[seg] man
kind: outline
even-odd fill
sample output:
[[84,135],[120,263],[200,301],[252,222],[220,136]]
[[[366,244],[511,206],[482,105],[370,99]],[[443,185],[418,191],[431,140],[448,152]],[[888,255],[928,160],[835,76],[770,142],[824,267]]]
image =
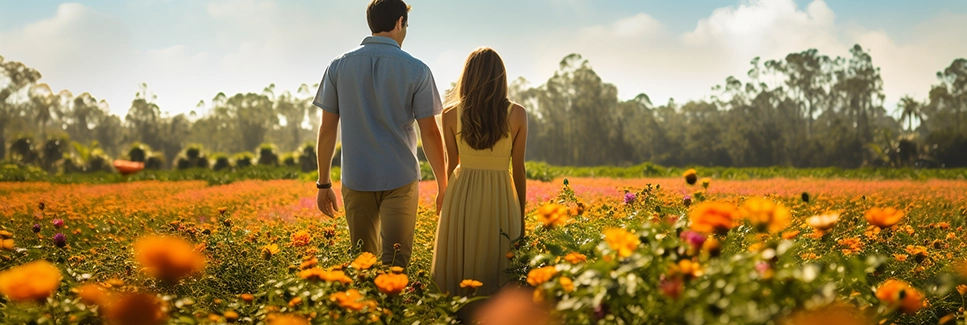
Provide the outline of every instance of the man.
[[337,126],[341,120],[342,158],[342,195],[353,246],[362,244],[362,250],[381,256],[384,264],[406,267],[410,259],[418,204],[420,171],[417,156],[416,130],[412,127],[415,120],[419,126],[424,151],[434,173],[439,191],[436,202],[439,211],[447,181],[442,135],[435,119],[443,109],[431,70],[426,65],[400,48],[406,35],[409,6],[401,0],[371,0],[366,12],[372,35],[364,38],[360,46],[334,59],[324,73],[314,103],[323,110],[317,145],[319,171],[317,205],[322,212],[331,217],[338,210],[329,172],[336,142]]

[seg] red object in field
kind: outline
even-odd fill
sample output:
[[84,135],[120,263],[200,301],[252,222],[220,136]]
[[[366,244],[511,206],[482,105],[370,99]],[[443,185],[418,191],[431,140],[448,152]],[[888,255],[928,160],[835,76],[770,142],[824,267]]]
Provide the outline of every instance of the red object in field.
[[114,160],[113,165],[118,172],[123,175],[128,175],[140,171],[144,169],[144,162],[138,162],[123,160]]

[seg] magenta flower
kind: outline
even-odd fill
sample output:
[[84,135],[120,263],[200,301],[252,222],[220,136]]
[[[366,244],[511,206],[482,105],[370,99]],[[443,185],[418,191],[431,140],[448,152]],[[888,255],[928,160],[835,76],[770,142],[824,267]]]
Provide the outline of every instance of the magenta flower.
[[689,207],[692,202],[692,199],[690,195],[685,195],[683,199],[683,203],[686,208]]
[[692,248],[696,249],[700,249],[706,240],[706,236],[700,233],[689,230],[681,232],[680,237],[689,244]]
[[62,233],[57,233],[53,238],[54,243],[57,247],[62,248],[66,246],[66,238],[64,234]]
[[60,228],[64,226],[64,221],[61,219],[56,219],[52,220],[53,225],[57,228]]
[[626,204],[630,204],[634,202],[636,198],[636,195],[633,193],[628,192],[630,193],[626,193],[624,197],[624,203]]
[[41,227],[40,224],[34,224],[32,228],[33,232],[35,233],[39,233],[41,231]]

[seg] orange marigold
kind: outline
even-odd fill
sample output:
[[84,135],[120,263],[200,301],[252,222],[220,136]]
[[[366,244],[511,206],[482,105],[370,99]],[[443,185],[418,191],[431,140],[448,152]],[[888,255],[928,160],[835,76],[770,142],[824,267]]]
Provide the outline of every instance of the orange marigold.
[[83,303],[89,305],[105,305],[108,301],[108,293],[101,285],[89,283],[71,290],[76,293]]
[[895,279],[888,279],[876,289],[875,296],[882,302],[893,308],[897,308],[906,313],[916,313],[922,306],[924,297],[921,292],[904,281]]
[[352,310],[358,311],[362,309],[366,305],[363,301],[363,296],[355,289],[351,289],[343,292],[337,292],[330,295],[330,300],[336,303],[341,307]]
[[134,244],[135,256],[137,261],[144,267],[144,271],[151,276],[167,282],[175,282],[186,276],[202,271],[205,266],[205,257],[194,250],[193,246],[183,239],[175,237],[148,236],[140,239]]
[[544,227],[551,228],[563,225],[567,223],[569,211],[565,206],[552,203],[547,203],[538,208],[537,213],[537,219]]
[[482,282],[476,280],[470,279],[465,279],[461,281],[460,286],[462,288],[477,288],[482,286]]
[[279,253],[280,251],[278,244],[269,244],[271,245],[266,245],[261,248],[261,253],[263,258],[265,259],[269,259],[274,255]]
[[766,199],[760,198],[750,198],[744,202],[740,210],[743,216],[756,226],[771,233],[776,233],[788,227],[791,222],[791,214],[789,209],[782,205]]
[[167,316],[167,307],[163,301],[153,294],[137,293],[129,293],[119,298],[113,303],[107,306],[104,316],[113,324],[124,325],[138,325],[161,324],[165,323]]
[[865,218],[869,223],[878,227],[884,228],[892,226],[900,221],[904,216],[904,212],[898,210],[894,208],[881,208],[875,207],[868,210],[864,215]]
[[533,286],[537,286],[549,280],[555,276],[558,272],[555,266],[544,266],[544,267],[533,269],[528,272],[527,280],[528,284]]
[[376,263],[377,257],[373,254],[369,252],[364,252],[359,256],[351,263],[351,267],[355,269],[364,270],[369,268]]
[[309,321],[304,317],[299,315],[293,314],[282,314],[284,315],[276,314],[272,314],[267,317],[268,323],[270,325],[310,325]]
[[793,313],[781,320],[778,324],[783,325],[821,325],[826,324],[849,325],[864,325],[873,323],[865,313],[859,310],[851,304],[843,302],[836,302],[814,310],[801,310]]
[[581,254],[576,252],[572,252],[565,255],[564,259],[570,263],[573,264],[578,264],[586,261],[587,257],[583,254]]
[[308,269],[299,272],[298,277],[308,280],[321,280],[329,282],[340,282],[346,284],[352,283],[352,279],[347,276],[343,271],[329,271],[316,267]]
[[604,231],[605,239],[610,248],[611,248],[617,252],[618,256],[623,257],[629,257],[640,244],[640,238],[624,229],[618,228],[613,228]]
[[58,288],[62,279],[60,271],[55,265],[43,260],[39,260],[15,267],[9,269],[0,273],[0,292],[11,300],[22,301],[34,301],[41,302],[52,295]]
[[690,228],[695,231],[705,233],[724,232],[734,227],[739,217],[739,211],[734,205],[722,202],[703,202],[692,209],[689,214],[691,221]]
[[957,292],[962,295],[967,295],[967,285],[963,284],[959,284],[956,288]]
[[306,246],[311,242],[312,238],[308,232],[304,230],[299,230],[291,235],[291,241],[293,246]]
[[559,278],[559,282],[561,285],[563,290],[567,293],[568,293],[572,292],[575,288],[574,283],[573,285],[573,280],[567,277],[561,277]]
[[408,279],[407,275],[400,273],[386,273],[380,275],[375,278],[374,282],[380,291],[388,295],[399,295],[408,283]]

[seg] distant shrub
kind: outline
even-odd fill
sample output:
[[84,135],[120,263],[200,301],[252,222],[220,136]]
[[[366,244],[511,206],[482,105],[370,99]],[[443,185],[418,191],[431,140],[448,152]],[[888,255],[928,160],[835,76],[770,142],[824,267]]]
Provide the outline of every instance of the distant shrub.
[[239,168],[243,168],[252,166],[254,158],[252,154],[248,152],[241,152],[234,155],[235,166]]
[[218,171],[227,169],[231,167],[231,163],[229,158],[226,154],[218,153],[212,155],[214,162],[212,169]]
[[295,153],[287,153],[282,156],[282,163],[284,166],[293,167],[297,165],[297,157]]
[[165,161],[165,157],[163,153],[157,152],[159,153],[153,153],[149,156],[145,162],[145,169],[154,170],[160,170],[164,168]]
[[314,146],[311,144],[306,144],[301,148],[301,153],[298,157],[298,161],[302,172],[308,172],[317,171],[318,167],[317,162],[317,155]]
[[135,142],[131,147],[128,152],[128,160],[138,162],[146,162],[150,149],[147,145]]
[[276,152],[275,146],[271,144],[262,144],[258,149],[257,164],[263,166],[279,166],[279,158]]

